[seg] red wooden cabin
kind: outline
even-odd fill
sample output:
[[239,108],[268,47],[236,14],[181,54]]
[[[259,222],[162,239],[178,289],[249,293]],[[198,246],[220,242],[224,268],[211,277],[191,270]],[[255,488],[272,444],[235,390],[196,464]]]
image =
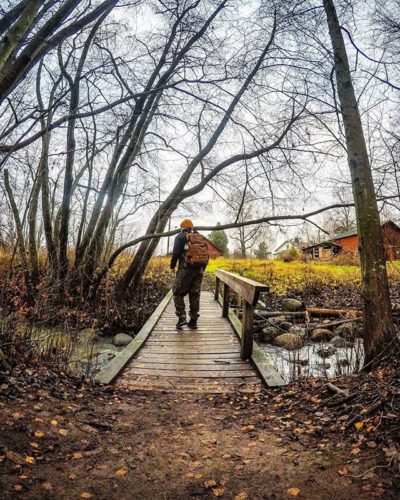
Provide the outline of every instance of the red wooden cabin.
[[[359,241],[356,228],[339,234],[327,241],[316,244],[302,249],[305,255],[312,260],[329,260],[334,256],[342,252],[353,253],[358,253]],[[387,260],[400,260],[400,227],[396,225],[393,221],[388,221],[382,224],[382,232]]]

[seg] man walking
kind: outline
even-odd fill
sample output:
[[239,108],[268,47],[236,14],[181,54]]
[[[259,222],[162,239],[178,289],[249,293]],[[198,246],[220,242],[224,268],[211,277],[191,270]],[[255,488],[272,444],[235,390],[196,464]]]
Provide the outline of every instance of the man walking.
[[[199,315],[201,286],[203,277],[203,273],[207,265],[209,259],[207,242],[205,238],[193,229],[193,224],[191,220],[185,218],[180,225],[181,231],[176,237],[174,244],[170,267],[174,270],[178,262],[178,268],[173,288],[173,294],[177,319],[176,329],[181,330],[186,323],[190,329],[197,329],[197,322]],[[187,322],[184,298],[189,293],[189,311],[190,319],[188,323]]]

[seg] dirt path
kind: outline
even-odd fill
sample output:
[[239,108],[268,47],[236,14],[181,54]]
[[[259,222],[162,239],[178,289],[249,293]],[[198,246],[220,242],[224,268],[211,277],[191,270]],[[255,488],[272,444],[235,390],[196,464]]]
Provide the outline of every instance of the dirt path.
[[393,479],[385,469],[373,468],[376,464],[374,450],[354,456],[351,444],[328,435],[306,422],[297,430],[290,424],[295,416],[277,412],[272,403],[274,395],[267,392],[254,396],[241,394],[218,396],[128,392],[109,393],[88,387],[76,390],[72,387],[46,391],[34,386],[18,397],[2,397],[0,409],[0,490],[3,498],[112,499],[185,499],[193,498],[252,499],[285,499],[294,496],[310,499],[398,498],[399,493]]

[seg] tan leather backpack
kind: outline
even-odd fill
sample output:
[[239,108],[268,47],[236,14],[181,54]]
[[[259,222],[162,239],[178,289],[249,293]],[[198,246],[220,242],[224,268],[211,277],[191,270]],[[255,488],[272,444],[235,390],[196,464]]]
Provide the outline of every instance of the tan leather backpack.
[[187,233],[187,243],[185,247],[186,251],[185,252],[186,265],[189,267],[205,267],[208,263],[209,259],[209,255],[207,241],[205,237],[200,234],[196,232]]

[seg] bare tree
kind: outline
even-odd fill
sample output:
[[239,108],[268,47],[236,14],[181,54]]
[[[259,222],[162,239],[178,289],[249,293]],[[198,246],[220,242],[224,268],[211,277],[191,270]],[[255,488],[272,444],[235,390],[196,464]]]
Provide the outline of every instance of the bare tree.
[[362,274],[362,286],[364,306],[364,328],[365,366],[370,367],[375,365],[381,361],[383,357],[389,354],[388,349],[394,342],[394,330],[391,312],[391,306],[384,251],[379,214],[368,154],[356,97],[354,92],[346,50],[340,25],[334,5],[332,0],[323,0],[334,54],[334,68],[336,77],[338,94],[340,100],[343,125],[345,130],[348,160],[352,181],[353,193],[357,218]]

